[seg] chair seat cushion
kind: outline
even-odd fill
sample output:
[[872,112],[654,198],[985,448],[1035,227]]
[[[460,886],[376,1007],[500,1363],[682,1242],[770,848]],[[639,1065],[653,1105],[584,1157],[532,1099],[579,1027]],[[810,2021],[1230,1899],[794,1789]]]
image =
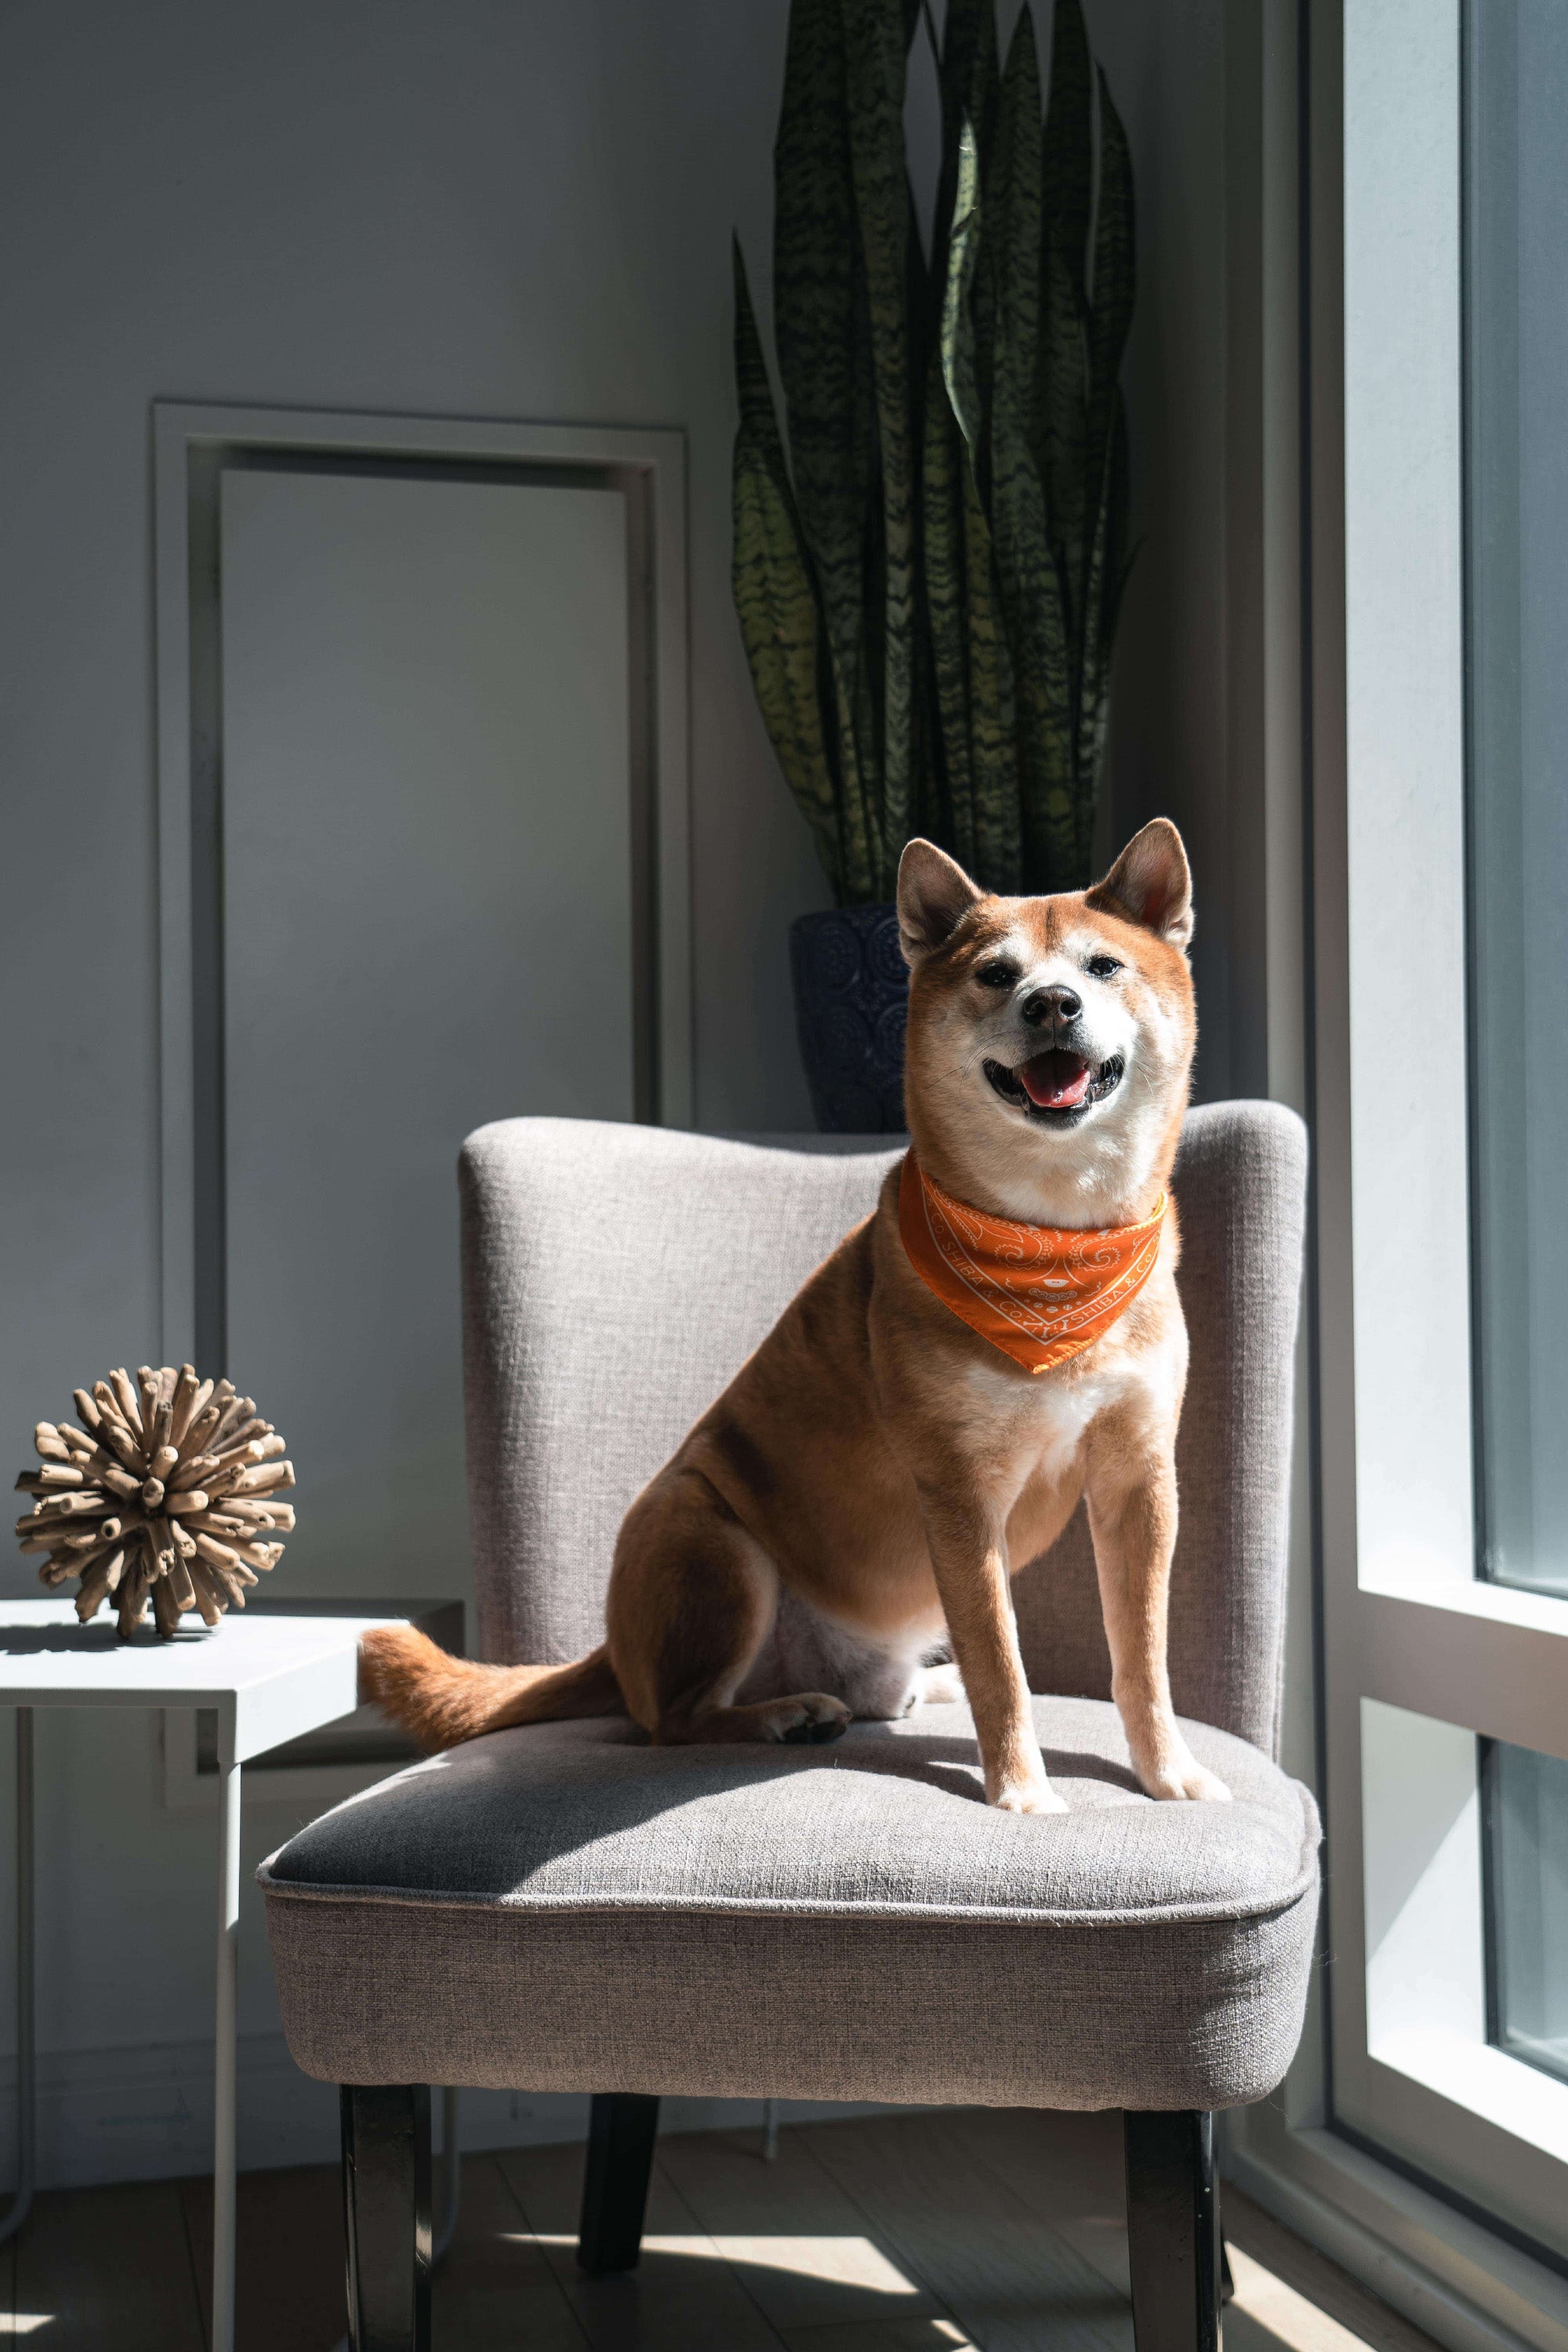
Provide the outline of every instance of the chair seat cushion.
[[1232,1788],[1233,1804],[1154,1804],[1137,1789],[1115,1709],[1099,1701],[1037,1699],[1042,1749],[1067,1815],[1019,1817],[985,1807],[972,1723],[963,1706],[924,1707],[900,1724],[858,1724],[831,1748],[652,1748],[624,1719],[554,1724],[497,1733],[405,1771],[312,1823],[262,1867],[283,2015],[293,2055],[308,2073],[335,2081],[467,2083],[496,2087],[1095,2105],[1218,2106],[1262,2096],[1281,2076],[1300,2030],[1316,1909],[1318,1822],[1310,1796],[1244,1741],[1198,1724],[1184,1726],[1194,1753]]

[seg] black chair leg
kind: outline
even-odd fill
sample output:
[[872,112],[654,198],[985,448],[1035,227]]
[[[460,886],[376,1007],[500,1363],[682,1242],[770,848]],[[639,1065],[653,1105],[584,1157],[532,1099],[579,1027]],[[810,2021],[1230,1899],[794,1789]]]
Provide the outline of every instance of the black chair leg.
[[431,2189],[430,2111],[428,2085],[384,2087],[342,2086],[340,2094],[350,2352],[430,2352]]
[[638,2262],[658,2113],[658,2098],[634,2095],[603,2095],[593,2097],[577,2258],[580,2267],[592,2277],[631,2270]]
[[1144,2112],[1128,2110],[1124,2121],[1129,2240],[1136,2352],[1219,2352],[1222,2261],[1214,2164],[1213,2116],[1206,2111]]

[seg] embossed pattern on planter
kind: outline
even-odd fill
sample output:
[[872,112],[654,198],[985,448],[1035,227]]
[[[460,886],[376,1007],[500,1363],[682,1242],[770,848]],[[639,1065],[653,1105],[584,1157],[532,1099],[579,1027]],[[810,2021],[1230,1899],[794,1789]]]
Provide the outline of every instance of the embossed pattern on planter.
[[825,1132],[899,1133],[904,1129],[902,1078],[908,981],[893,905],[871,905],[823,910],[798,918],[791,928],[791,953],[800,1048],[818,1129]]

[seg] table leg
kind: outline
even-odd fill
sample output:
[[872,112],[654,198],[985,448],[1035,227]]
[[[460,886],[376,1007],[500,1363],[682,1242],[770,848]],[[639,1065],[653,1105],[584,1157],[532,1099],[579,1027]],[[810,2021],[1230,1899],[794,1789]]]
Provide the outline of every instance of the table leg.
[[17,2080],[17,2186],[9,2210],[0,2220],[0,2245],[16,2234],[27,2216],[34,2196],[36,2160],[35,1938],[34,1779],[33,1709],[25,1706],[16,1709],[16,1930]]
[[211,2352],[234,2352],[236,2214],[236,2057],[240,1851],[241,1767],[232,1759],[233,1731],[220,1720],[219,1767],[219,1891],[216,1951],[216,2005],[214,2180],[214,2244]]

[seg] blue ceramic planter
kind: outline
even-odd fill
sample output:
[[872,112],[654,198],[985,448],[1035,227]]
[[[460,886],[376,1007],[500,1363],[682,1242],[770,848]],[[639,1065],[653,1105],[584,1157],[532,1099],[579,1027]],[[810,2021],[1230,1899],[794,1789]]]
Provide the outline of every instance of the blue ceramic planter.
[[823,1132],[899,1133],[904,1129],[902,1076],[909,974],[900,947],[896,908],[889,904],[829,909],[798,918],[791,927],[791,950],[799,1044],[817,1125]]

